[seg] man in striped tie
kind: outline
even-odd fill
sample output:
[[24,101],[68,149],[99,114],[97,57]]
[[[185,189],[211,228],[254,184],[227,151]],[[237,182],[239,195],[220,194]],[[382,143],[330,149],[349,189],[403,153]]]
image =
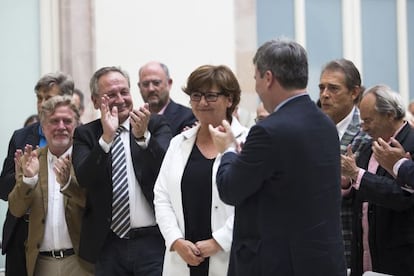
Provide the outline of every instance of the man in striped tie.
[[94,73],[90,82],[92,100],[96,109],[100,109],[101,118],[77,128],[74,135],[73,164],[79,184],[85,187],[88,195],[81,233],[80,256],[87,260],[96,264],[96,275],[140,275],[144,276],[161,275],[164,250],[164,242],[155,221],[153,205],[153,188],[162,160],[171,138],[171,131],[165,119],[158,115],[151,115],[147,104],[134,110],[130,90],[130,82],[128,74],[118,67],[103,67]]

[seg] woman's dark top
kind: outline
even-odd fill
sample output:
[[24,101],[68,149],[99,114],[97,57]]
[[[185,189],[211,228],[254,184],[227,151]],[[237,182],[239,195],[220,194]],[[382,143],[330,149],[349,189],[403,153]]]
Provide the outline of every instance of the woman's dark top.
[[[211,181],[212,177],[212,167],[215,159],[206,159],[195,144],[194,145],[183,173],[181,185],[183,210],[185,227],[185,239],[194,243],[198,241],[212,238],[211,221],[211,217],[212,185]],[[189,266],[190,270],[190,276],[208,276],[209,259],[207,258],[198,266]]]

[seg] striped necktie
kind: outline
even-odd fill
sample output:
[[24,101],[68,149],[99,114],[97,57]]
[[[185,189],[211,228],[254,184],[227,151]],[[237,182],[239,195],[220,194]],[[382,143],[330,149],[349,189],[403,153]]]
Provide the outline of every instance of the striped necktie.
[[128,185],[126,161],[125,151],[123,143],[119,134],[126,129],[121,125],[117,130],[113,144],[111,149],[112,157],[112,181],[113,185],[112,208],[112,220],[111,227],[112,231],[116,234],[121,238],[125,237],[130,229],[130,213],[129,202]]

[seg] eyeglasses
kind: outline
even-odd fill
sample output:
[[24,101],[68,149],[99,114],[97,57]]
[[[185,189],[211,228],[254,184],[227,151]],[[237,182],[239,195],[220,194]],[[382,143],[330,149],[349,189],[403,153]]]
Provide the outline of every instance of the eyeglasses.
[[226,93],[222,92],[192,92],[190,95],[191,102],[192,101],[199,102],[203,96],[207,102],[216,102],[218,98],[219,95],[223,95]]
[[148,88],[150,86],[151,82],[153,86],[157,87],[161,85],[162,84],[162,80],[157,79],[153,80],[149,80],[141,82],[140,82],[137,84],[145,88]]

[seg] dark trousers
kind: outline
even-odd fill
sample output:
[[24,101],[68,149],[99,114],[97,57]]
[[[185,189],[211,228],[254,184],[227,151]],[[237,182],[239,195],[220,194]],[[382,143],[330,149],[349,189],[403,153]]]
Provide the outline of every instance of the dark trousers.
[[121,239],[111,231],[108,235],[102,250],[95,265],[95,276],[111,276],[115,275],[120,276],[161,276],[162,274],[163,263],[165,248],[164,241],[160,233],[139,235],[130,239]]
[[20,218],[17,222],[14,229],[15,230],[13,234],[10,239],[9,243],[7,247],[5,269],[6,269],[5,276],[27,276],[26,264],[25,251],[25,246],[24,244],[27,238],[28,232],[28,222],[26,222],[24,218]]

